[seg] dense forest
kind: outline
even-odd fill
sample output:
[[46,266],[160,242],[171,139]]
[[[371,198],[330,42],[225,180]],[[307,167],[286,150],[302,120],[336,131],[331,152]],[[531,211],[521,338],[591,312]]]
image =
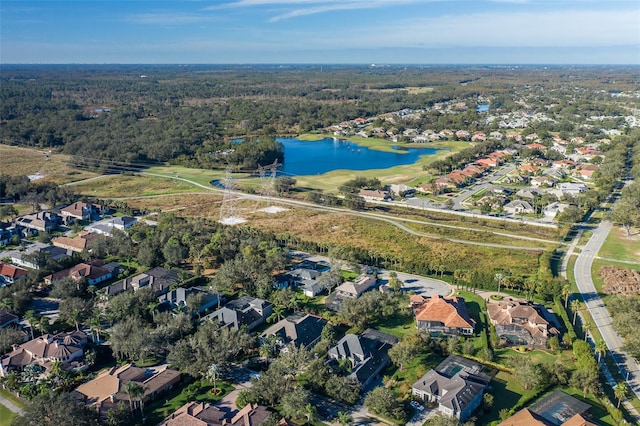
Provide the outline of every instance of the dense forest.
[[[592,97],[635,88],[635,69],[622,67],[604,70],[600,67],[564,68],[533,67],[529,68],[441,66],[420,67],[312,66],[284,67],[254,66],[35,66],[3,66],[0,77],[0,140],[4,143],[55,149],[76,156],[84,165],[107,170],[112,161],[143,164],[169,161],[206,167],[229,166],[251,168],[283,159],[282,149],[271,138],[278,135],[306,132],[358,117],[369,117],[406,108],[424,108],[443,101],[460,100],[472,104],[484,96],[492,96],[492,107],[507,111],[517,107],[513,95],[519,88],[541,92],[539,98],[554,105],[552,113],[566,117],[620,114],[615,106],[599,103]],[[423,116],[424,125],[477,128],[482,126],[473,112],[451,116]],[[555,130],[573,130],[568,119],[559,121]],[[573,94],[565,103],[556,101],[567,93]],[[575,100],[576,93],[584,93],[579,102]]]

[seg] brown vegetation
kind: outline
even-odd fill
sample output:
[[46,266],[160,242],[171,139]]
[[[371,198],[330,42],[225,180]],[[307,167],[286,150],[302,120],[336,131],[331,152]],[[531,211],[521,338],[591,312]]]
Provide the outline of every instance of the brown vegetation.
[[601,268],[599,274],[604,282],[603,291],[608,294],[633,295],[640,295],[640,272],[632,270],[609,265]]

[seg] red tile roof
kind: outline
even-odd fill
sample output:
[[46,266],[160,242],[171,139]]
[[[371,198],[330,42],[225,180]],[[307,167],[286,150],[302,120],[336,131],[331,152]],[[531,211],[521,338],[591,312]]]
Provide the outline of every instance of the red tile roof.
[[[448,298],[444,298],[436,295],[425,301],[421,306],[416,308],[416,321],[431,321],[443,323],[445,327],[458,328],[474,328],[474,321],[470,318],[465,305],[464,300],[456,297]],[[415,300],[412,297],[412,302]]]
[[0,275],[8,277],[14,280],[19,278],[28,274],[27,270],[14,266],[6,263],[0,262]]

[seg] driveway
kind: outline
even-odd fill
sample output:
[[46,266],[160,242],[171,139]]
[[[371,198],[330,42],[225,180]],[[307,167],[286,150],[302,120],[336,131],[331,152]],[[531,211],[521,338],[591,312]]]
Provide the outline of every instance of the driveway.
[[[429,297],[435,295],[446,296],[452,292],[452,288],[444,281],[396,271],[397,277],[403,283],[402,287],[404,291],[413,291],[417,294],[425,297]],[[389,275],[392,271],[381,269],[379,272],[379,281],[380,285],[388,284],[389,279]]]

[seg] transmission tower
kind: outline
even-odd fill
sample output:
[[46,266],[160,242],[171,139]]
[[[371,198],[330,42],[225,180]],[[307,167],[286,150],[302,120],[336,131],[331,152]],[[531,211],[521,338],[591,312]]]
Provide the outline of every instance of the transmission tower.
[[267,206],[273,202],[273,198],[277,196],[276,179],[278,166],[279,167],[277,158],[271,165],[263,166],[259,166],[258,171],[261,184],[259,193],[263,198],[258,200],[255,207],[255,211],[262,204],[262,200],[266,202]]
[[235,178],[233,178],[231,169],[227,167],[225,177],[222,182],[222,186],[224,187],[224,193],[222,203],[220,210],[220,215],[219,222],[224,224],[231,225],[245,222],[246,220],[236,214],[237,209],[236,205],[239,198],[236,192],[235,182]]

